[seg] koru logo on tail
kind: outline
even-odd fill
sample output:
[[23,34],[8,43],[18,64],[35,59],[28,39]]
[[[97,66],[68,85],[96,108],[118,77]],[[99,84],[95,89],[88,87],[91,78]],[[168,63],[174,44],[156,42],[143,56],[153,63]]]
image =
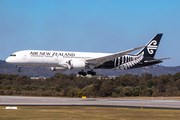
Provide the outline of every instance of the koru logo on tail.
[[158,41],[154,40],[153,41],[152,40],[148,46],[147,45],[147,50],[149,54],[153,54],[154,52],[154,50],[156,50],[158,46],[157,47],[157,42]]

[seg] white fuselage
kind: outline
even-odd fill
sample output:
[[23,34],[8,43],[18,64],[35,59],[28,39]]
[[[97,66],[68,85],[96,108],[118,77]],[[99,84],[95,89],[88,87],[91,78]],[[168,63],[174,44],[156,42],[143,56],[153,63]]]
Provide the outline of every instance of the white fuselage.
[[16,52],[9,56],[6,60],[6,62],[14,65],[27,66],[32,66],[49,67],[59,67],[60,65],[63,61],[74,60],[82,60],[86,61],[84,60],[88,59],[102,57],[104,56],[111,55],[110,53],[100,53],[82,52],[76,52],[58,51],[53,51],[35,50],[24,50],[26,51],[22,51]]

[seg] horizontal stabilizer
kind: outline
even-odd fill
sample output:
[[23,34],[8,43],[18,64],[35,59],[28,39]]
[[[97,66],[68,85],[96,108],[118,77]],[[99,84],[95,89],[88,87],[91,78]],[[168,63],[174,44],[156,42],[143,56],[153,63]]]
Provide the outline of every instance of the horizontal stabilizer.
[[173,59],[170,57],[168,58],[157,59],[151,60],[145,60],[144,62],[146,63],[155,62],[168,59]]

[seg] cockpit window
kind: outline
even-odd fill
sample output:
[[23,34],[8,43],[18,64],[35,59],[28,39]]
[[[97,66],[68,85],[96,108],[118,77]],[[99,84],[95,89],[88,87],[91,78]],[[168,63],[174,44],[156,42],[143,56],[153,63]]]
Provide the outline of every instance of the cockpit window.
[[12,54],[9,56],[16,56],[16,54]]

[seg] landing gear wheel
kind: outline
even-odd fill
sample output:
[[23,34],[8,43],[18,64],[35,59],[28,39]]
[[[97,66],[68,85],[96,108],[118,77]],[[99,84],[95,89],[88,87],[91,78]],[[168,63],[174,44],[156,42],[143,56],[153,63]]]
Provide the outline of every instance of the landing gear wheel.
[[21,66],[16,65],[17,68],[19,68],[18,71],[19,72],[23,71],[21,70]]
[[87,71],[87,74],[92,74],[92,71]]
[[81,75],[86,76],[88,74],[85,72]]
[[92,74],[90,75],[95,76],[96,74],[96,72],[92,72]]
[[21,72],[23,70],[19,69],[18,72]]
[[83,73],[83,71],[78,72],[79,75],[82,75]]
[[77,73],[80,75],[85,76],[88,74],[86,72],[82,71],[81,71]]
[[87,74],[89,74],[93,76],[97,75],[96,74],[96,72],[91,71],[87,71]]

